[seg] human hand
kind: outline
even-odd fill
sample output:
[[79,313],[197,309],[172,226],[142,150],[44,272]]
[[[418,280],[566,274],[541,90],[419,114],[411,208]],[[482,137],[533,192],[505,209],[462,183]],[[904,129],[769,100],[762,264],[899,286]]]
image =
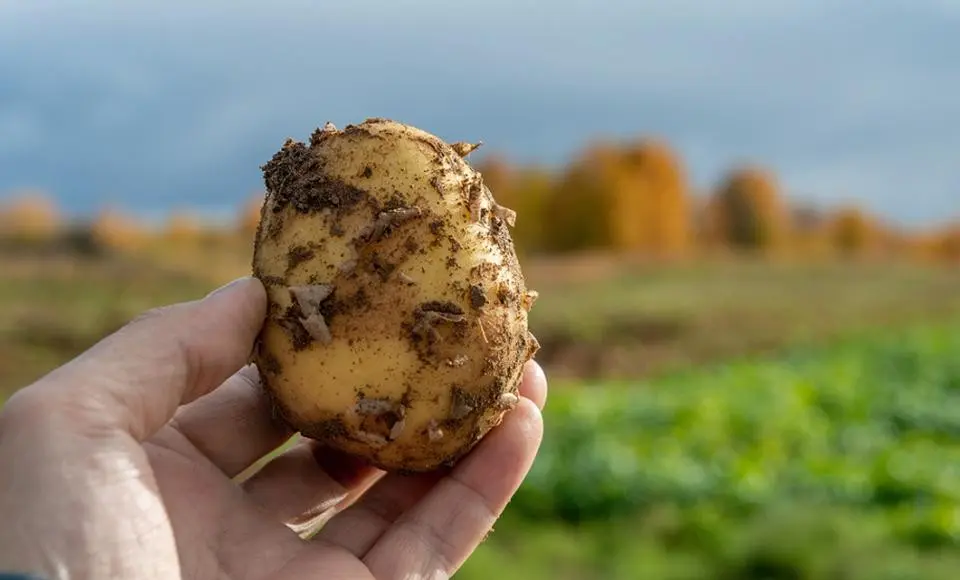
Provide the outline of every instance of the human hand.
[[[449,578],[488,532],[530,468],[543,434],[540,411],[546,396],[545,376],[535,363],[528,363],[518,407],[451,471],[407,477],[383,473],[304,439],[243,482],[235,477],[292,435],[273,420],[254,367],[245,365],[265,315],[266,297],[260,281],[247,277],[218,290],[203,300],[150,311],[69,363],[15,394],[0,411],[0,571],[32,572],[48,579],[122,579]],[[289,527],[333,515],[314,537],[303,538]]]

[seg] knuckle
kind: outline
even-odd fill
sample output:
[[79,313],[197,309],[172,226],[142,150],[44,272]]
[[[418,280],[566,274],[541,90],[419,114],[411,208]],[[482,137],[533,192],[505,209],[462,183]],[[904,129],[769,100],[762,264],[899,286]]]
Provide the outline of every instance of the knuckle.
[[18,390],[8,398],[6,402],[0,409],[0,435],[11,429],[21,429],[39,426],[56,411],[55,406],[47,396],[37,386],[30,386]]
[[153,322],[157,320],[163,320],[178,313],[182,306],[178,304],[166,305],[153,307],[143,311],[136,315],[126,325],[131,327]]
[[104,408],[101,402],[91,397],[78,396],[69,389],[61,389],[51,385],[36,385],[22,389],[9,398],[0,410],[0,440],[11,434],[26,435],[31,438],[46,437],[52,432],[84,437],[95,437],[113,431],[114,424],[105,418]]

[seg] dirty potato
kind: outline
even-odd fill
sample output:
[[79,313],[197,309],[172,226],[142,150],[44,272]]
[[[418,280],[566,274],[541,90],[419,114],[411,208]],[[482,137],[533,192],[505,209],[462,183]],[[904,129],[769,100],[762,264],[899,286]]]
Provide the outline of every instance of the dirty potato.
[[338,130],[329,123],[312,134],[308,144],[288,140],[263,168],[266,193],[254,249],[253,270],[268,290],[269,312],[253,357],[280,416],[303,435],[392,471],[426,471],[454,463],[474,446],[516,404],[523,366],[540,347],[528,328],[528,313],[537,295],[526,288],[508,228],[514,226],[515,212],[498,205],[480,175],[463,159],[477,146],[464,143],[449,144],[417,128],[384,119],[372,119]]

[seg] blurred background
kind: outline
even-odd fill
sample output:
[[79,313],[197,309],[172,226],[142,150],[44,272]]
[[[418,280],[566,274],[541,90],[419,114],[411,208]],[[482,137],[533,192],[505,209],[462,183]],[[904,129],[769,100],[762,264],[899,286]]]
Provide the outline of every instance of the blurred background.
[[194,298],[248,270],[263,187],[260,168],[289,136],[301,140],[328,120],[340,126],[377,115],[415,124],[450,141],[485,141],[471,157],[500,202],[519,213],[514,233],[531,286],[541,293],[531,322],[552,387],[544,446],[530,476],[494,533],[457,577],[515,579],[949,579],[960,569],[960,145],[959,3],[947,0],[621,1],[422,1],[134,3],[109,0],[80,2],[0,2],[0,399],[72,357],[147,307]]

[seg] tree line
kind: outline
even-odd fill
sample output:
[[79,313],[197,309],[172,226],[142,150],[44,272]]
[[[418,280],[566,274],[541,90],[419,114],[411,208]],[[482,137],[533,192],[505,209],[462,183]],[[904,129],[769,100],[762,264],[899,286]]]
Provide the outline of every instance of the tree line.
[[808,204],[790,202],[774,171],[756,164],[731,167],[710,192],[694,192],[683,161],[667,143],[654,139],[642,139],[623,144],[598,143],[588,147],[567,166],[552,172],[536,167],[513,166],[502,156],[488,157],[478,167],[499,201],[519,212],[515,237],[523,253],[544,254],[599,250],[644,254],[654,257],[679,257],[721,252],[807,255],[899,255],[960,260],[960,222],[932,227],[923,231],[901,229],[861,207],[850,205],[822,209]]
[[[679,258],[716,253],[894,256],[960,261],[960,221],[919,231],[898,228],[859,206],[821,208],[789,201],[774,171],[758,165],[733,166],[709,192],[694,192],[683,159],[663,140],[645,138],[623,143],[599,142],[589,145],[569,163],[557,169],[512,164],[501,155],[489,155],[475,164],[500,204],[515,210],[519,216],[513,234],[519,252],[525,255],[551,255],[591,251],[603,251],[645,255],[656,258]],[[151,232],[120,212],[105,207],[85,228],[91,243],[114,247],[129,247],[158,236],[170,242],[210,239],[224,235],[224,230],[210,227],[188,212],[174,212],[159,230]],[[26,192],[0,207],[0,230],[5,238],[51,237],[64,230],[64,221],[54,203],[41,192]],[[258,221],[262,193],[246,200],[229,235],[252,236]]]

